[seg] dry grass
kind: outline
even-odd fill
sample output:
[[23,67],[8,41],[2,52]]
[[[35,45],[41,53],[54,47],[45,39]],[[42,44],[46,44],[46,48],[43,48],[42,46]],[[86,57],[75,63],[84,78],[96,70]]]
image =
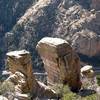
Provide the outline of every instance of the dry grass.
[[8,92],[14,92],[14,84],[8,81],[5,81],[1,83],[0,81],[0,95],[6,94]]
[[[86,89],[87,90],[81,91],[79,93],[75,93],[71,92],[69,88],[67,87],[69,86],[64,86],[61,84],[56,84],[53,88],[57,93],[62,95],[62,99],[60,100],[100,100],[100,95],[98,94],[94,91]],[[100,87],[100,75],[97,75],[97,82]]]

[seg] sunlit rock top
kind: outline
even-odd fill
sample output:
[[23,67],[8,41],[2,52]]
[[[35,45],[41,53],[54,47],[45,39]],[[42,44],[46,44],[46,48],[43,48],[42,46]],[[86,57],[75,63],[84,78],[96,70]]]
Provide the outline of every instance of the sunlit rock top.
[[92,69],[93,67],[89,65],[84,66],[82,69],[81,67],[81,72],[87,71]]
[[23,56],[21,55],[28,54],[29,54],[29,52],[25,50],[22,50],[18,51],[12,51],[7,53],[6,55],[12,57],[19,58]]
[[58,45],[66,43],[69,44],[68,42],[60,38],[56,38],[47,37],[43,38],[40,42],[39,40],[39,43],[48,43],[46,44],[50,43],[49,44],[57,46]]

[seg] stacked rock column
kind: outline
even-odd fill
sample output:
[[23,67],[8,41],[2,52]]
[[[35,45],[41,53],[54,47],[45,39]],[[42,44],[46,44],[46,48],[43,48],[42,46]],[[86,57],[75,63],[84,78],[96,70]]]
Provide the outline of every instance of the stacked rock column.
[[[58,95],[54,92],[56,91],[54,91],[42,83],[36,80],[35,75],[33,73],[32,67],[32,63],[31,56],[29,52],[25,50],[20,50],[22,51],[14,51],[7,53],[7,63],[9,70],[12,74],[10,75],[6,81],[12,81],[10,82],[14,83],[15,87],[15,93],[18,94],[18,98],[24,98],[22,99],[17,99],[20,100],[29,100],[27,96],[27,98],[25,97],[28,92],[29,93],[30,93],[33,98],[37,97],[44,98],[44,97],[47,98],[55,97]],[[25,95],[23,95],[24,93]]]
[[36,79],[35,81],[35,76],[33,74],[32,65],[30,53],[24,50],[21,51],[15,51],[7,53],[7,64],[9,68],[9,71],[13,73],[14,74],[17,72],[19,72],[23,74],[26,81],[24,85],[23,84],[24,87],[22,89],[23,93],[28,93],[28,92],[32,93],[34,88],[35,93],[36,92],[38,85]]
[[48,78],[47,80],[50,86],[51,85],[58,83],[64,83],[64,84],[68,83],[69,86],[73,92],[77,92],[81,87],[80,76],[80,60],[77,54],[73,51],[71,46],[68,43],[68,42],[62,39],[56,38],[46,37],[44,38],[38,42],[37,48],[40,55],[43,61],[46,72],[47,70]]

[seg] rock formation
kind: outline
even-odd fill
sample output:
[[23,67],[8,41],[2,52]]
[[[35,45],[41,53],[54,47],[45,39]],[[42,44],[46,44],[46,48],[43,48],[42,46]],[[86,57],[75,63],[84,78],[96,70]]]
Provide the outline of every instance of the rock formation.
[[[26,82],[26,87],[24,87],[22,88],[27,90],[23,91],[24,92],[32,92],[33,88],[34,88],[35,92],[37,90],[35,88],[37,88],[37,84],[35,79],[34,79],[32,67],[31,57],[29,53],[29,52],[22,50],[24,51],[16,51],[7,53],[8,58],[7,59],[7,64],[9,67],[9,71],[11,71],[14,75],[15,73],[14,78],[15,81],[15,77],[17,81],[22,79],[22,80]],[[19,73],[16,72],[19,71]],[[26,80],[23,80],[24,79]],[[28,88],[30,89],[27,89]]]
[[[84,4],[85,5],[86,0],[43,0],[38,0],[36,4],[31,6],[26,12],[18,21],[11,31],[5,35],[5,42],[7,50],[16,50],[17,48],[22,49],[26,49],[32,53],[32,58],[35,65],[41,66],[40,60],[37,58],[39,58],[35,49],[36,46],[38,41],[45,36],[58,37],[62,38],[70,42],[72,46],[77,52],[87,56],[92,57],[99,55],[99,41],[100,41],[99,37],[100,31],[99,27],[100,25],[100,21],[96,21],[99,20],[99,16],[95,10],[94,11],[92,10],[84,9],[84,6],[80,4]],[[83,43],[79,43],[81,42],[81,38],[83,42],[84,40],[84,47],[79,46]],[[94,46],[94,44],[96,49],[94,51],[92,48]],[[92,47],[91,46],[90,39],[93,43]],[[83,34],[79,37],[78,37],[80,33]],[[92,39],[91,37],[91,33],[96,35],[92,35]],[[87,39],[87,32],[89,37]],[[87,51],[86,47],[87,48],[90,49]],[[92,53],[87,52],[90,50],[91,52]],[[88,42],[88,45],[85,44]],[[83,48],[85,49],[83,51],[82,47]],[[83,1],[82,2],[82,3],[79,2]],[[39,62],[38,64],[36,63]],[[77,40],[76,38],[77,36]],[[77,45],[78,43],[78,47]]]
[[4,55],[5,55],[7,51],[4,50],[6,50],[5,46],[5,42],[4,44],[5,40],[4,38],[6,33],[7,32],[11,31],[13,27],[20,18],[25,13],[27,9],[33,5],[34,5],[34,4],[36,0],[27,0],[29,1],[25,0],[20,0],[16,1],[16,0],[15,1],[11,0],[6,0],[8,1],[1,0],[0,3],[0,16],[1,14],[0,21],[0,54],[1,52],[0,59],[0,66],[3,66],[4,64],[4,63],[3,59],[5,58]]
[[[32,96],[33,97],[40,97],[45,98],[43,97],[47,98],[46,97],[48,98],[55,97],[57,96],[55,92],[45,85],[43,83],[39,82],[36,80],[34,75],[33,74],[32,66],[31,57],[29,52],[25,50],[20,50],[22,51],[14,51],[7,53],[7,63],[9,70],[12,74],[10,75],[6,81],[12,81],[10,82],[14,83],[15,87],[15,92],[17,96],[17,98],[20,98],[17,100],[28,100],[29,96],[28,98],[28,94],[27,96],[26,93],[30,93]],[[24,99],[19,99],[22,98]]]
[[87,65],[81,68],[81,73],[83,77],[84,75],[88,78],[93,78],[94,76],[94,74],[93,67],[89,65]]
[[[98,15],[99,9],[97,12],[94,8],[94,10],[90,10],[93,8],[87,7],[89,8],[88,10],[86,6],[90,5],[95,1],[94,5],[97,4],[99,4],[99,0],[89,0],[28,0],[23,0],[15,1],[11,0],[11,2],[7,1],[1,0],[0,7],[1,7],[0,12],[1,16],[2,15],[0,19],[0,31],[1,29],[0,35],[1,39],[0,37],[0,66],[2,66],[4,62],[4,58],[5,53],[9,51],[13,51],[19,49],[19,50],[26,49],[32,53],[32,59],[34,63],[33,63],[39,70],[39,66],[41,66],[41,63],[36,51],[35,48],[38,41],[45,36],[59,37],[64,39],[70,42],[77,52],[90,57],[90,56],[95,57],[96,61],[99,54],[99,52],[98,48],[100,47],[99,44],[100,39],[98,40],[100,33],[100,26],[99,13]],[[87,46],[84,46],[84,52],[79,46],[76,50],[76,43],[77,41],[80,46],[80,44],[78,41],[80,41],[80,37],[78,38],[79,40],[74,40],[74,36],[79,35],[76,33],[82,33],[84,36],[85,32],[86,34],[88,29],[88,34],[94,33],[95,35],[92,39],[95,43],[93,44],[97,50],[93,51],[91,47],[90,49],[89,43],[90,39],[84,39],[88,42],[88,47]],[[2,33],[2,31],[4,27],[7,28],[6,33]],[[86,48],[89,48],[90,51],[92,51],[93,54],[87,53],[87,49]],[[100,61],[99,59],[98,64]],[[36,1],[35,5],[34,3]],[[87,61],[88,63],[90,62],[88,61]],[[100,6],[95,6],[98,7]]]
[[100,6],[99,3],[100,5],[100,0],[90,0],[92,1],[91,8],[98,10],[100,10]]
[[99,47],[100,43],[100,39],[99,35],[98,37],[96,33],[92,32],[88,31],[90,30],[84,30],[86,31],[82,30],[81,32],[77,33],[74,35],[73,36],[72,41],[72,45],[76,52],[81,54],[86,55],[90,57],[94,56],[95,55],[99,55],[100,51],[100,45]]
[[48,84],[52,84],[50,85],[57,83],[63,83],[66,84],[67,82],[72,91],[77,91],[81,88],[80,75],[80,61],[78,55],[73,51],[71,46],[70,46],[68,42],[62,39],[58,38],[44,37],[46,38],[44,38],[38,42],[37,47],[39,54],[40,54],[44,64],[45,70],[47,71],[48,75]]
[[82,84],[82,88],[87,88],[92,90],[97,91],[98,86],[97,83],[95,73],[92,66],[88,65],[87,65],[81,68],[81,78]]

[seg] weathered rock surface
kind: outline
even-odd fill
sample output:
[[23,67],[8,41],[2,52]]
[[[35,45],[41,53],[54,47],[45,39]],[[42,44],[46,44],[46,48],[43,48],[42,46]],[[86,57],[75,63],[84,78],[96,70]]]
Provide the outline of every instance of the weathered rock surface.
[[1,14],[0,21],[0,66],[3,66],[4,65],[4,61],[2,60],[6,57],[4,57],[6,53],[5,43],[4,43],[5,41],[4,36],[5,38],[5,33],[10,31],[10,29],[11,31],[13,27],[20,18],[25,13],[27,9],[33,5],[34,5],[34,4],[36,0],[27,0],[29,1],[25,0],[17,0],[19,1],[15,0],[11,0],[3,1],[5,0],[0,0],[0,16]]
[[[12,72],[14,76],[11,76],[15,78],[13,79],[17,81],[20,80],[21,80],[25,82],[26,87],[23,87],[23,89],[27,89],[23,92],[32,92],[33,91],[33,87],[35,91],[37,87],[37,85],[34,75],[33,77],[33,73],[32,66],[31,57],[29,53],[30,52],[28,52],[24,50],[21,51],[16,51],[7,53],[8,58],[7,59],[7,63],[9,67],[9,71],[11,71]],[[18,71],[20,72],[17,72]]]
[[[77,34],[75,33],[80,32],[83,30],[85,31],[87,29],[91,32],[93,32],[97,34],[97,38],[99,34],[100,36],[100,21],[96,21],[99,20],[99,15],[97,18],[97,10],[95,13],[95,11],[91,14],[90,8],[91,2],[91,0],[38,0],[34,6],[34,2],[37,0],[29,0],[30,1],[25,0],[13,1],[14,0],[7,1],[1,0],[0,5],[0,14],[2,15],[0,18],[0,60],[0,66],[3,66],[5,55],[5,53],[11,50],[22,49],[26,49],[32,53],[32,58],[34,62],[35,65],[39,67],[41,64],[37,62],[40,62],[40,59],[36,59],[38,58],[37,53],[35,50],[36,45],[39,40],[45,36],[52,36],[64,38],[65,40],[69,40],[71,42],[73,34]],[[95,16],[96,14],[96,17],[94,18],[89,17],[91,16]],[[98,2],[100,1],[98,0],[92,0]],[[88,6],[89,10],[85,8],[88,8],[85,6]],[[76,26],[74,29],[72,28],[76,25]],[[4,32],[8,32],[9,33],[4,33]],[[84,18],[86,19],[88,20],[84,20]],[[80,24],[76,24],[77,22]],[[98,4],[100,3],[95,3]]]
[[0,95],[0,100],[9,100],[5,97]]
[[[36,4],[29,8],[26,12],[19,20],[15,26],[13,28],[11,32],[11,35],[10,33],[5,35],[6,43],[6,47],[8,51],[11,50],[22,49],[26,49],[30,51],[31,51],[33,58],[32,56],[35,65],[39,67],[42,64],[36,64],[41,60],[36,58],[38,58],[37,53],[35,50],[36,45],[39,40],[45,36],[59,37],[69,41],[74,48],[75,46],[75,49],[77,52],[90,57],[90,56],[94,56],[99,55],[99,46],[100,48],[99,39],[100,32],[99,25],[100,27],[99,15],[95,10],[90,11],[81,6],[81,4],[85,4],[84,2],[86,1],[82,0],[60,0],[39,0]],[[90,40],[91,33],[96,34],[92,36],[92,39],[93,43],[92,48],[93,46],[97,49],[93,50],[91,47]],[[81,37],[84,42],[86,42],[83,44],[86,46],[82,47],[85,50],[81,49]],[[75,37],[77,37],[78,34],[76,33],[82,33],[82,36],[75,40],[74,36]],[[85,36],[84,39],[82,38],[84,35],[86,36],[87,32],[88,34],[88,40]],[[88,52],[90,49],[91,53],[91,54]],[[85,45],[87,43],[88,41],[88,45]],[[89,50],[87,52],[87,47]],[[77,45],[78,43],[79,47]]]
[[29,100],[29,96],[25,93],[30,93],[34,99],[34,97],[50,98],[58,96],[57,95],[54,91],[42,83],[41,83],[36,80],[34,75],[33,74],[32,66],[31,57],[29,52],[25,50],[20,50],[22,51],[14,51],[7,53],[7,64],[9,69],[8,69],[11,73],[12,74],[8,77],[6,81],[10,81],[10,82],[14,83],[15,87],[15,92],[14,99],[15,97],[19,99],[17,100]]
[[48,75],[48,84],[52,84],[50,85],[57,83],[65,83],[63,84],[69,83],[67,84],[71,87],[72,91],[76,91],[80,89],[81,85],[80,80],[80,61],[78,55],[73,51],[71,46],[68,43],[68,42],[62,39],[58,38],[44,37],[46,38],[44,38],[38,42],[37,47],[38,51],[41,56],[42,59],[44,63],[45,70],[47,71]]
[[39,81],[38,82],[38,83],[40,87],[39,88],[38,86],[37,97],[44,98],[55,98],[59,97],[59,94],[58,96],[54,90],[53,90],[48,86],[47,86]]
[[73,34],[72,41],[72,45],[76,52],[80,53],[81,54],[86,55],[90,57],[97,55],[99,55],[100,51],[100,36],[99,36],[95,33],[88,30],[82,30],[81,32],[77,33],[74,35]]
[[31,99],[27,94],[23,94],[17,93],[15,94],[15,98],[13,99],[18,100],[31,100]]
[[92,1],[91,8],[98,10],[100,10],[100,6],[99,3],[100,5],[100,0],[90,0]]
[[93,90],[98,93],[99,86],[98,86],[96,77],[95,72],[93,69],[93,66],[87,65],[81,68],[81,78],[82,84],[82,88],[84,89],[88,88],[87,89]]
[[83,77],[86,76],[88,78],[93,78],[95,75],[93,69],[93,67],[89,65],[87,65],[81,68],[81,73]]
[[[62,35],[62,37],[67,40],[70,41],[70,42],[72,46],[77,52],[82,54],[85,55],[93,57],[91,56],[97,56],[95,55],[100,53],[99,51],[100,46],[99,41],[100,43],[99,34],[100,34],[99,31],[98,25],[100,25],[95,23],[98,22],[98,23],[100,22],[95,20],[97,20],[97,16],[98,16],[95,11],[94,12],[92,11],[90,12],[86,10],[81,8],[81,6],[73,5],[75,6],[70,7],[67,11],[67,13],[65,9],[64,10],[64,15],[65,19],[63,19],[63,22],[61,24],[63,27],[59,27],[59,26],[57,23],[58,27],[56,31],[55,32],[55,33],[60,36],[61,33]],[[61,19],[60,17],[57,22],[60,23]],[[62,17],[60,16],[64,17],[60,14],[57,16]],[[93,48],[94,47],[97,49],[93,50]],[[91,51],[90,53],[88,52]],[[73,11],[73,15],[72,13]],[[84,51],[83,49],[84,47]],[[97,28],[94,28],[95,27]],[[88,49],[90,50],[87,50]]]
[[0,36],[4,35],[4,31],[5,32],[6,32],[12,29],[13,25],[14,25],[16,24],[16,20],[17,22],[18,20],[25,12],[31,5],[32,7],[32,3],[34,3],[34,0],[28,0],[30,1],[25,0],[21,0],[17,1],[10,0],[6,1],[2,0],[0,2],[0,15],[2,15],[0,18],[0,32],[3,33],[3,34],[0,34]]

